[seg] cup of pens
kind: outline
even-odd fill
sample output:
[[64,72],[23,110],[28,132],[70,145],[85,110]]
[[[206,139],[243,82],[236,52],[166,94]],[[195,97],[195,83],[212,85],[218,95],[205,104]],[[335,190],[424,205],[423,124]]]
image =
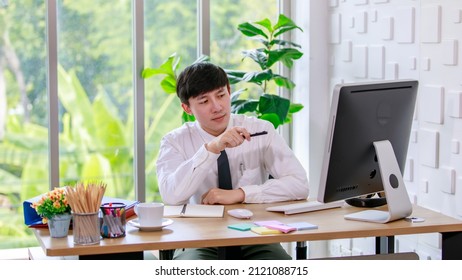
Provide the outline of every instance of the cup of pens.
[[125,236],[125,229],[126,219],[125,208],[125,204],[121,203],[105,203],[100,206],[101,212],[101,220],[100,233],[103,238],[116,238]]
[[75,187],[67,186],[65,190],[67,198],[72,210],[73,220],[73,232],[74,244],[79,245],[89,245],[98,244],[101,238],[100,233],[100,222],[98,216],[99,211],[106,188],[106,184],[101,182],[94,183],[92,182],[88,183],[78,182]]

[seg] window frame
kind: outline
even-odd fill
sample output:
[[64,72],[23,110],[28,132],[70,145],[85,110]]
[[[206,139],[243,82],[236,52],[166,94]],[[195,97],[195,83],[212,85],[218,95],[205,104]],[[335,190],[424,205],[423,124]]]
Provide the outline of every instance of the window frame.
[[[139,74],[144,68],[144,60],[145,56],[144,43],[144,0],[132,0],[133,63],[132,70],[133,68],[134,112],[134,165],[135,199],[139,201],[146,201],[146,193],[145,154],[146,147],[145,142],[145,129],[144,125],[145,109],[144,105],[145,93],[145,81]],[[47,70],[48,122],[49,135],[48,136],[49,146],[48,150],[49,164],[49,189],[52,190],[56,186],[60,186],[59,167],[59,143],[58,80],[58,34],[57,19],[58,17],[57,0],[46,0],[46,24]],[[197,0],[198,40],[198,57],[202,55],[210,55],[210,10],[210,0]],[[279,13],[284,13],[290,17],[291,11],[291,0],[278,0]],[[291,126],[281,128],[281,132],[286,140],[290,143],[291,133]],[[278,93],[286,98],[290,98],[291,93],[287,90],[282,90]],[[280,71],[285,75],[290,75],[290,71],[281,66]]]

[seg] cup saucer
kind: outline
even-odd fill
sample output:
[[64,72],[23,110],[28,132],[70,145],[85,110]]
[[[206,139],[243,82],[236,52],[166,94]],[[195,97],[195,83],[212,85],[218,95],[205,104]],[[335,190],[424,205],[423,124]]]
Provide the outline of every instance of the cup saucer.
[[130,225],[134,227],[139,228],[140,231],[158,231],[162,230],[162,228],[172,224],[173,222],[173,220],[167,218],[163,218],[162,221],[162,225],[158,226],[154,226],[150,227],[141,226],[138,219],[134,219],[127,222]]

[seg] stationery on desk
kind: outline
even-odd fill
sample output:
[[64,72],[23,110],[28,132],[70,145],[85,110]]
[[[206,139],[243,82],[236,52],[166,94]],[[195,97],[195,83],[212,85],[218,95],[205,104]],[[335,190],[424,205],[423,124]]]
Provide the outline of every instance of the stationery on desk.
[[296,222],[294,223],[290,223],[286,225],[292,227],[296,228],[296,230],[304,230],[317,229],[318,227],[317,225],[306,222]]
[[300,202],[289,204],[274,206],[266,208],[267,211],[276,212],[284,212],[284,214],[288,215],[302,213],[329,209],[342,207],[344,205],[344,201],[338,201],[326,203],[322,203],[317,201],[306,201],[304,202]]
[[276,229],[272,229],[267,227],[261,226],[251,227],[251,231],[260,235],[274,234],[278,234],[282,233],[282,232]]
[[228,228],[241,231],[246,231],[251,230],[251,228],[256,226],[255,224],[251,223],[240,223],[236,224],[228,225]]
[[255,233],[262,235],[270,234],[289,233],[293,231],[299,231],[304,230],[317,229],[319,226],[306,222],[298,222],[286,224],[276,220],[267,220],[265,221],[256,221],[252,223],[240,223],[236,224],[228,225],[228,228],[241,231],[246,231],[250,230]]
[[[43,223],[42,218],[37,213],[35,209],[31,208],[31,204],[35,202],[40,200],[43,195],[44,194],[37,196],[24,201],[23,202],[23,208],[25,224],[31,228],[48,228],[48,225]],[[134,210],[134,206],[140,202],[138,201],[104,196],[102,200],[102,204],[107,203],[121,203],[125,204],[126,218],[128,218],[135,215]]]
[[257,225],[261,227],[265,227],[270,229],[277,230],[283,233],[289,233],[289,232],[297,230],[295,227],[289,226],[278,221],[274,220],[271,220],[267,221],[259,221],[253,222]]
[[185,204],[183,205],[165,205],[164,210],[164,217],[197,217],[212,218],[214,217],[219,218],[223,217],[224,211],[224,205],[214,205],[192,204]]

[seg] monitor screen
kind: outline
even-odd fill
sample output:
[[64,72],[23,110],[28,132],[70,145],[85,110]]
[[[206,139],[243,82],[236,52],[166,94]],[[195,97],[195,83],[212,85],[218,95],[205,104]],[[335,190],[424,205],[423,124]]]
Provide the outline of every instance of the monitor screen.
[[[374,143],[381,141],[389,141],[392,150],[383,150],[383,163],[390,152],[395,155],[398,170],[392,174],[386,174],[385,181],[394,186],[397,179],[402,180],[412,124],[417,93],[418,82],[414,80],[396,80],[392,81],[371,82],[337,85],[334,90],[331,108],[327,138],[328,142],[325,150],[318,197],[318,201],[325,203],[357,197],[378,192],[384,191],[384,182],[377,155],[377,148]],[[386,194],[388,205],[390,197]]]

